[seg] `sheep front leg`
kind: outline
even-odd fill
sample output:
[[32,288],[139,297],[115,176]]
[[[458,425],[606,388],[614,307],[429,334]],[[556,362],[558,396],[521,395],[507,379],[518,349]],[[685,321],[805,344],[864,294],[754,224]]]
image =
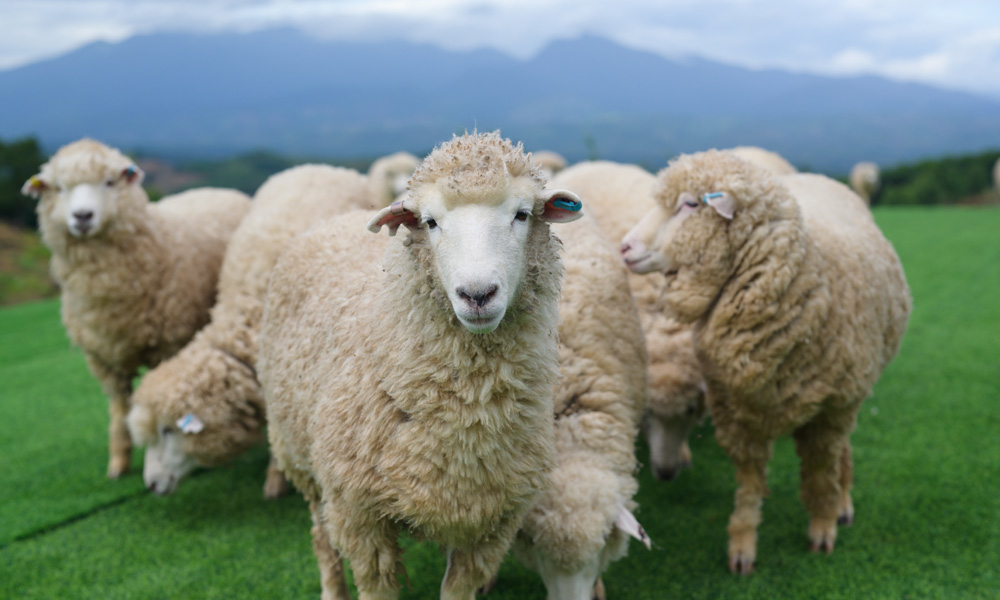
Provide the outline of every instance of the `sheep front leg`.
[[272,455],[269,462],[266,475],[266,480],[263,489],[265,499],[276,499],[287,495],[289,491],[289,485],[284,473],[280,468],[274,456]]
[[753,572],[756,558],[757,530],[761,522],[761,510],[764,499],[768,493],[766,481],[767,475],[767,464],[771,456],[774,440],[759,440],[738,428],[725,430],[717,430],[718,438],[737,467],[736,476],[738,486],[735,496],[734,509],[727,528],[729,539],[728,553],[730,570],[734,573],[746,575]]
[[520,520],[508,516],[488,538],[473,546],[448,550],[447,567],[442,583],[440,596],[441,600],[474,600],[477,590],[488,585],[496,575],[505,556],[511,545],[519,527]]
[[800,458],[801,499],[810,515],[809,535],[812,551],[831,553],[834,549],[837,533],[837,522],[842,517],[846,518],[848,511],[853,520],[853,508],[850,504],[849,486],[844,486],[844,476],[850,477],[850,473],[844,473],[844,460],[850,462],[850,454],[848,434],[842,427],[838,427],[828,419],[821,419],[809,423],[795,431],[793,435],[796,443],[796,450]]
[[[402,552],[398,544],[398,526],[389,520],[361,514],[355,505],[345,506],[346,512],[342,514],[328,502],[322,515],[328,524],[327,532],[334,544],[350,562],[360,600],[397,600],[399,593],[399,576],[405,574],[401,559]],[[337,500],[347,502],[343,497]]]
[[132,379],[135,374],[122,373],[111,369],[89,354],[86,361],[92,373],[99,381],[109,400],[110,423],[109,428],[109,458],[107,478],[117,479],[129,471],[131,459],[132,441],[125,421],[129,411],[132,391]]
[[310,502],[310,511],[312,516],[313,524],[311,531],[313,548],[316,556],[321,578],[322,593],[321,600],[352,600],[347,587],[343,564],[339,553],[331,544],[320,519],[320,514],[314,502]]

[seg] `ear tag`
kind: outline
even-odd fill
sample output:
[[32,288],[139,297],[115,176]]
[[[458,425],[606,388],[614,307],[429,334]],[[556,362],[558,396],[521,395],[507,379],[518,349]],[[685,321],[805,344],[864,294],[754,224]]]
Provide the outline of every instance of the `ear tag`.
[[184,433],[195,434],[201,432],[204,428],[204,424],[197,416],[192,413],[188,413],[177,421],[176,424],[180,431]]
[[703,195],[701,199],[704,204],[708,205],[710,200],[722,197],[725,194],[722,192],[714,192]]
[[582,202],[576,200],[565,198],[556,198],[552,203],[555,207],[574,212],[580,211],[582,206]]
[[615,521],[615,526],[625,533],[635,538],[645,545],[646,549],[651,549],[651,539],[632,513],[624,507],[622,507]]

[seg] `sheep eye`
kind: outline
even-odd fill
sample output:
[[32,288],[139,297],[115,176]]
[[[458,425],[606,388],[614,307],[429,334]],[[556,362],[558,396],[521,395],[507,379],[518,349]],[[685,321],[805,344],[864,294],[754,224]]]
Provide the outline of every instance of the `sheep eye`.
[[429,230],[430,229],[435,229],[437,226],[437,222],[433,218],[429,218],[424,221]]
[[108,187],[113,187],[115,182],[111,179],[110,179],[106,181],[105,184]]
[[697,208],[698,206],[698,202],[693,200],[687,200],[683,203],[688,207],[693,208]]
[[518,211],[515,216],[516,221],[526,221],[530,215],[530,213],[531,212],[522,210],[523,211]]

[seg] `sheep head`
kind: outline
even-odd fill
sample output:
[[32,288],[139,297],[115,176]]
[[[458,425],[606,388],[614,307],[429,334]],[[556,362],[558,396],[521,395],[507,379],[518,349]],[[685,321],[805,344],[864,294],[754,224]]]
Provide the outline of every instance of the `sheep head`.
[[[788,194],[775,193],[780,186],[769,172],[729,153],[712,151],[679,157],[660,173],[654,193],[657,204],[622,240],[621,253],[629,269],[636,273],[663,272],[667,277],[667,302],[674,317],[689,324],[704,315],[737,266],[737,257],[755,230],[764,231],[759,225],[773,219],[775,202],[786,199],[794,205]],[[790,213],[786,217],[798,218]]]
[[549,239],[548,223],[572,221],[582,216],[580,199],[566,190],[547,190],[538,168],[522,150],[495,132],[490,134],[466,134],[436,148],[423,162],[411,179],[408,198],[383,209],[368,223],[369,230],[376,233],[385,225],[392,236],[401,225],[411,231],[411,241],[430,250],[430,262],[458,320],[472,333],[489,333],[499,326],[524,277],[527,254],[537,238]]
[[[140,187],[144,173],[129,159],[116,150],[90,139],[83,139],[63,147],[43,165],[40,172],[28,180],[22,188],[22,193],[40,200],[38,211],[43,223],[43,233],[50,237],[54,234],[68,235],[81,239],[97,236],[113,222],[118,214],[135,201],[134,189]],[[145,195],[141,193],[141,200],[145,203]]]

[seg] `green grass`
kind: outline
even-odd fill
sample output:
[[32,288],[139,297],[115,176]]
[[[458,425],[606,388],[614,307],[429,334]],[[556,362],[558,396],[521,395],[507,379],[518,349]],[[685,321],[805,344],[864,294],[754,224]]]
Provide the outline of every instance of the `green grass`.
[[[842,529],[832,556],[810,554],[806,537],[807,515],[798,500],[797,460],[788,439],[777,444],[760,534],[758,572],[748,579],[731,576],[725,567],[726,527],[734,490],[733,469],[716,444],[709,424],[697,430],[692,443],[696,466],[671,484],[654,481],[645,469],[640,473],[639,517],[655,541],[651,552],[633,543],[628,557],[611,566],[604,579],[612,599],[707,598],[1000,598],[1000,422],[1000,210],[877,209],[877,219],[901,255],[915,297],[914,314],[901,351],[862,410],[855,437],[857,523]],[[170,498],[154,497],[143,490],[136,456],[136,472],[117,482],[104,479],[107,407],[79,352],[70,348],[59,322],[57,301],[43,301],[0,311],[0,515],[0,598],[316,598],[320,586],[309,538],[309,516],[297,495],[267,503],[260,495],[267,454],[261,447],[225,468],[199,473]],[[402,598],[435,598],[445,563],[439,551],[429,544],[406,541],[410,585]],[[539,578],[508,558],[491,599],[541,599],[546,597]]]

